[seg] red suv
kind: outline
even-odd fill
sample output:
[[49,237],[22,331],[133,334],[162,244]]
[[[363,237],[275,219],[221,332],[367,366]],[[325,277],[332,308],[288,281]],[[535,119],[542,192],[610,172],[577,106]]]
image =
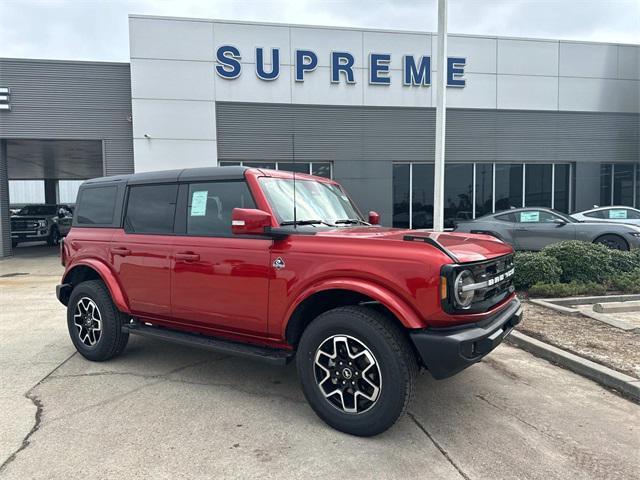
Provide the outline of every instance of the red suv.
[[340,185],[331,180],[302,174],[238,167],[221,167],[144,173],[90,180],[81,185],[73,226],[62,246],[61,259],[66,268],[56,296],[67,308],[68,331],[77,350],[90,361],[105,361],[123,352],[131,333],[284,365],[295,358],[302,388],[311,407],[328,424],[344,432],[366,437],[388,429],[406,409],[414,393],[414,382],[420,366],[426,368],[437,380],[448,377],[475,363],[497,346],[520,320],[522,310],[513,288],[513,252],[510,246],[490,236],[395,229],[377,226],[379,216],[372,211],[366,220]]

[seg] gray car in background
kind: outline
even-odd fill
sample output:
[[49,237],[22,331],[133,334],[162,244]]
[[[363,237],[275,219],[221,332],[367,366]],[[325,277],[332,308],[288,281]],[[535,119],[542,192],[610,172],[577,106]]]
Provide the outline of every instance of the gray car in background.
[[640,247],[640,227],[621,223],[587,222],[579,221],[566,214],[547,208],[540,208],[530,207],[510,210],[484,216],[475,220],[458,222],[454,230],[459,232],[482,233],[494,236],[513,246],[516,250],[524,250],[537,251],[551,244],[567,240],[579,240],[603,244],[611,248],[623,250],[635,249]]
[[588,210],[571,214],[572,217],[579,221],[592,222],[602,222],[625,223],[640,226],[640,210],[626,206],[608,206],[604,207],[598,207]]

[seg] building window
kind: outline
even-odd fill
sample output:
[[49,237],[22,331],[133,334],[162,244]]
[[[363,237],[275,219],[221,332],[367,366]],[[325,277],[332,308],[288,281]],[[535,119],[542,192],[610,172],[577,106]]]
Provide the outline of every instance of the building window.
[[637,165],[633,164],[601,164],[600,169],[600,206],[617,205],[636,206],[638,199]]
[[295,171],[297,173],[301,173],[310,174],[327,178],[332,178],[332,162],[267,162],[245,161],[220,161],[218,166],[244,166],[254,168],[259,168],[277,170]]
[[412,208],[411,217],[412,221],[411,228],[433,228],[433,209],[434,187],[434,164],[413,164],[411,177],[412,181],[412,203],[411,201]]
[[400,228],[411,228],[410,217],[411,212],[410,205],[411,198],[410,197],[411,188],[410,173],[412,166],[411,164],[393,164],[393,181],[392,185],[393,193],[393,226]]
[[479,163],[475,165],[475,205],[474,218],[493,212],[493,175],[494,165],[491,163]]
[[523,193],[523,164],[495,164],[495,201],[494,210],[499,211],[522,207]]
[[525,206],[540,207],[552,207],[552,183],[553,173],[551,164],[525,164]]
[[553,164],[554,180],[553,201],[554,209],[567,213],[571,212],[571,207],[570,202],[572,185],[570,181],[571,179],[571,164]]
[[474,190],[473,174],[474,164],[459,164],[451,163],[445,165],[444,209],[444,228],[454,228],[456,220],[470,220],[474,218],[473,206]]
[[[571,164],[511,164],[489,163],[450,163],[445,165],[444,210],[444,228],[452,228],[457,220],[467,220],[491,213],[524,206],[537,207],[552,207],[564,212],[571,212],[573,192],[573,168]],[[434,165],[430,163],[398,163],[393,165],[393,226],[401,228],[433,228],[433,201]]]

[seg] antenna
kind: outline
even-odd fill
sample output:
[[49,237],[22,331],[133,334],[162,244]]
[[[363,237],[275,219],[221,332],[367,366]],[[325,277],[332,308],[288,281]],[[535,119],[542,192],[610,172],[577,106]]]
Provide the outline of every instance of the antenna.
[[292,144],[293,166],[294,166],[293,171],[293,215],[294,229],[297,229],[297,216],[296,193],[296,166],[295,161],[296,163],[295,148],[295,133],[292,129]]

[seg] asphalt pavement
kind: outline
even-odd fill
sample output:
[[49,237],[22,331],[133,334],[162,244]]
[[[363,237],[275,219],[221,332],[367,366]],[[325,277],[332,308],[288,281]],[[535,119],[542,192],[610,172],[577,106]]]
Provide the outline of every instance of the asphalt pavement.
[[584,378],[504,344],[483,361],[451,379],[435,382],[426,372],[418,378],[417,394],[408,414],[386,433],[374,438],[357,438],[334,431],[318,419],[303,398],[293,365],[281,368],[132,336],[124,355],[107,363],[92,363],[75,354],[66,329],[65,310],[56,300],[54,289],[62,271],[54,250],[46,247],[20,247],[15,257],[0,262],[0,479],[257,478],[501,479],[636,478],[640,469],[640,407]]

